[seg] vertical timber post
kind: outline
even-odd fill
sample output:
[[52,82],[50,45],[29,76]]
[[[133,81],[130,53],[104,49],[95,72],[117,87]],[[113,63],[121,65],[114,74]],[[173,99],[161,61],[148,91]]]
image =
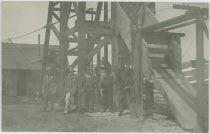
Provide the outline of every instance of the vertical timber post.
[[61,88],[59,92],[59,98],[62,103],[62,100],[65,94],[66,80],[67,63],[68,59],[67,61],[67,44],[68,46],[65,33],[66,29],[67,31],[68,19],[68,6],[69,2],[61,2],[60,5],[60,35],[59,44],[60,50],[61,72]]
[[[108,22],[108,2],[104,2],[104,21],[107,22]],[[109,61],[108,60],[108,44],[105,44],[104,47],[104,56],[105,60]]]
[[[118,65],[119,54],[118,37],[118,33],[116,25],[116,2],[111,2],[111,15],[112,27],[113,31],[112,46],[112,69],[113,69],[115,73],[117,73]],[[118,102],[119,98],[118,100],[119,96],[119,92],[118,85],[116,84],[114,84],[113,91],[113,99],[114,109],[117,109],[119,106]]]
[[84,90],[82,86],[82,82],[83,76],[85,69],[86,65],[85,64],[85,45],[86,33],[83,31],[84,27],[83,29],[84,24],[83,24],[85,20],[85,14],[86,2],[78,2],[78,23],[79,27],[78,32],[78,39],[79,37],[78,44],[79,51],[78,58],[78,78],[79,76],[78,83],[78,110],[81,111],[84,107],[84,103],[82,94],[82,90]]
[[133,108],[130,107],[130,110],[134,110],[131,115],[135,116],[136,117],[142,117],[143,113],[143,80],[142,57],[141,58],[142,40],[141,33],[137,33],[133,31],[136,29],[138,22],[137,15],[134,15],[131,20],[131,30],[132,28],[131,35],[131,45],[132,48],[131,55],[132,53],[131,62],[133,64],[134,74],[133,73],[134,80],[133,78],[134,82],[133,84],[135,95],[135,107]]
[[[197,20],[196,27],[196,59],[197,77],[197,86],[196,84],[197,90],[197,103],[198,109],[197,113],[198,113],[197,119],[198,127],[196,131],[199,132],[208,132],[208,120],[209,119],[205,120],[205,115],[208,115],[208,100],[205,98],[208,98],[208,91],[204,91],[207,90],[209,90],[204,88],[204,64],[205,66],[204,57],[204,39],[202,25]],[[205,113],[206,111],[207,113]]]
[[45,37],[44,46],[43,55],[42,60],[43,58],[42,63],[42,75],[41,80],[40,93],[42,93],[41,88],[43,80],[44,75],[46,70],[47,60],[47,56],[49,47],[50,35],[51,30],[51,26],[50,26],[52,22],[52,16],[54,5],[52,1],[49,2],[48,11],[47,22],[46,26]]
[[143,114],[143,74],[142,70],[143,72],[142,65],[142,38],[140,33],[136,33],[135,37],[135,41],[134,58],[134,69],[135,75],[134,73],[135,77],[134,75],[135,78],[134,85],[136,96],[136,109],[137,117],[141,117]]

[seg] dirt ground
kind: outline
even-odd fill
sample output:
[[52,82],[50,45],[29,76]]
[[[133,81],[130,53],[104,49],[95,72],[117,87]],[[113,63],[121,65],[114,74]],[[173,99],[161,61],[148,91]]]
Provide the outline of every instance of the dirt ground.
[[17,131],[38,132],[42,131],[44,132],[49,131],[49,132],[53,131],[60,132],[115,132],[186,132],[179,127],[175,121],[169,120],[166,116],[158,114],[154,114],[149,116],[145,116],[141,119],[136,119],[131,118],[128,114],[120,117],[115,113],[113,114],[108,112],[104,113],[99,112],[91,114],[86,114],[72,113],[65,115],[61,111],[47,112],[42,112],[42,107],[41,103],[27,103],[26,102],[22,103],[2,104],[2,131]]

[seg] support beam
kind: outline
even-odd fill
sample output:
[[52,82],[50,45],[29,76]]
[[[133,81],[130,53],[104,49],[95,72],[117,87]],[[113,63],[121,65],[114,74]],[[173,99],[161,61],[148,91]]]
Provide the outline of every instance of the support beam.
[[59,41],[60,37],[60,33],[57,28],[56,28],[54,24],[51,24],[51,28],[53,32]]
[[143,73],[142,64],[142,59],[141,55],[142,53],[142,49],[141,51],[142,45],[141,47],[142,43],[141,34],[137,33],[139,34],[136,34],[135,41],[134,58],[134,69],[135,75],[134,73],[135,77],[134,75],[135,79],[134,80],[134,85],[136,96],[136,109],[137,117],[139,117],[143,116],[143,75],[142,71]]
[[[44,47],[43,54],[42,67],[42,71],[41,84],[43,81],[43,78],[45,74],[47,62],[47,57],[49,46],[50,36],[51,28],[50,26],[52,22],[52,16],[54,4],[51,0],[49,3],[48,9],[47,24],[46,30],[45,33],[45,35]],[[41,92],[42,88],[41,89],[42,83],[40,87],[40,93],[43,93]]]
[[60,9],[61,7],[60,16],[60,38],[59,43],[60,55],[61,75],[61,87],[59,91],[59,99],[62,104],[62,100],[65,95],[66,84],[66,80],[67,64],[67,53],[68,43],[66,39],[65,31],[67,30],[68,24],[68,14],[69,2],[60,2]]
[[205,89],[204,86],[204,64],[205,66],[204,59],[204,44],[203,29],[201,24],[200,23],[196,23],[196,54],[197,78],[197,86],[196,84],[197,90],[197,104],[198,108],[197,110],[198,114],[197,118],[198,124],[198,128],[197,132],[208,132],[208,89]]
[[52,14],[58,22],[59,20],[60,22],[60,19],[58,15],[54,12]]
[[78,15],[77,13],[78,19],[78,23],[79,21],[78,28],[78,35],[79,41],[78,46],[79,50],[78,57],[78,110],[81,111],[82,111],[83,108],[84,110],[84,102],[82,98],[83,91],[81,90],[84,90],[84,87],[82,87],[82,81],[84,72],[86,68],[85,59],[85,49],[86,41],[85,43],[86,35],[86,34],[84,30],[85,13],[84,11],[85,11],[86,6],[86,2],[78,2]]

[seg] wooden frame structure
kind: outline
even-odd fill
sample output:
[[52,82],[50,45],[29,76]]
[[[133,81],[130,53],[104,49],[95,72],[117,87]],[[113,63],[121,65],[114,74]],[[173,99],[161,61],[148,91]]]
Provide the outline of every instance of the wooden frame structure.
[[[188,10],[185,14],[166,21],[160,22],[156,20],[154,15],[155,9],[154,3],[137,3],[111,2],[111,5],[107,2],[97,2],[95,10],[93,8],[87,9],[86,6],[86,2],[49,2],[47,22],[44,47],[43,62],[42,66],[44,74],[47,60],[47,54],[49,50],[50,34],[52,30],[59,41],[59,45],[60,51],[59,50],[60,66],[60,77],[62,82],[61,87],[61,99],[64,94],[65,84],[65,78],[67,67],[67,56],[77,56],[77,59],[70,66],[74,68],[78,64],[78,75],[79,79],[78,83],[79,95],[78,105],[79,109],[83,109],[82,98],[82,88],[80,82],[86,67],[91,61],[93,56],[97,54],[97,66],[100,66],[101,62],[101,48],[104,47],[104,55],[105,59],[108,59],[108,49],[107,44],[112,44],[112,66],[113,70],[117,70],[120,63],[120,57],[124,57],[120,53],[121,44],[118,42],[123,41],[128,50],[126,50],[129,55],[130,63],[130,67],[134,70],[133,81],[134,81],[132,90],[133,94],[134,102],[130,107],[131,116],[140,117],[143,115],[143,76],[145,67],[143,66],[144,62],[143,53],[143,46],[145,42],[149,43],[166,44],[170,44],[173,39],[178,41],[180,45],[180,38],[185,35],[181,33],[170,33],[168,31],[188,25],[196,23],[196,54],[198,71],[197,106],[203,110],[198,110],[198,131],[205,131],[206,121],[206,114],[200,111],[209,111],[205,108],[208,97],[206,91],[203,91],[202,84],[203,86],[203,73],[202,71],[204,67],[203,44],[203,30],[208,38],[208,29],[204,22],[205,19],[208,19],[208,10],[204,8],[184,6],[180,5],[174,5],[174,8]],[[77,44],[76,48],[68,49],[72,42]],[[117,101],[117,90],[114,90],[114,101]],[[59,24],[59,28],[54,25],[57,23],[52,23],[53,19],[57,20]],[[101,16],[102,9],[104,14],[102,21]],[[87,19],[86,15],[91,15],[90,20]],[[180,71],[180,66],[175,68],[175,70]],[[72,25],[75,21],[75,25],[70,28],[70,24]],[[144,19],[145,11],[148,15]],[[110,14],[112,20],[108,21],[108,20]],[[109,8],[111,9],[111,13],[108,12]],[[130,9],[134,10],[131,14]],[[78,19],[73,20],[74,16]],[[93,47],[95,43],[97,46]]]

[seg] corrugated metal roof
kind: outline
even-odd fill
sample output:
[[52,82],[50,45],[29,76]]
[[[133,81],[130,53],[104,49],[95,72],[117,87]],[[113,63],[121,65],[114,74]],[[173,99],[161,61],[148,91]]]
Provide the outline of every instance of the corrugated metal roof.
[[[40,48],[38,44],[22,44],[10,43],[6,43],[2,42],[2,69],[19,69],[40,70],[41,68],[41,62],[43,51],[43,45],[40,45]],[[50,48],[55,50],[55,49],[59,47],[55,45],[50,45]]]

